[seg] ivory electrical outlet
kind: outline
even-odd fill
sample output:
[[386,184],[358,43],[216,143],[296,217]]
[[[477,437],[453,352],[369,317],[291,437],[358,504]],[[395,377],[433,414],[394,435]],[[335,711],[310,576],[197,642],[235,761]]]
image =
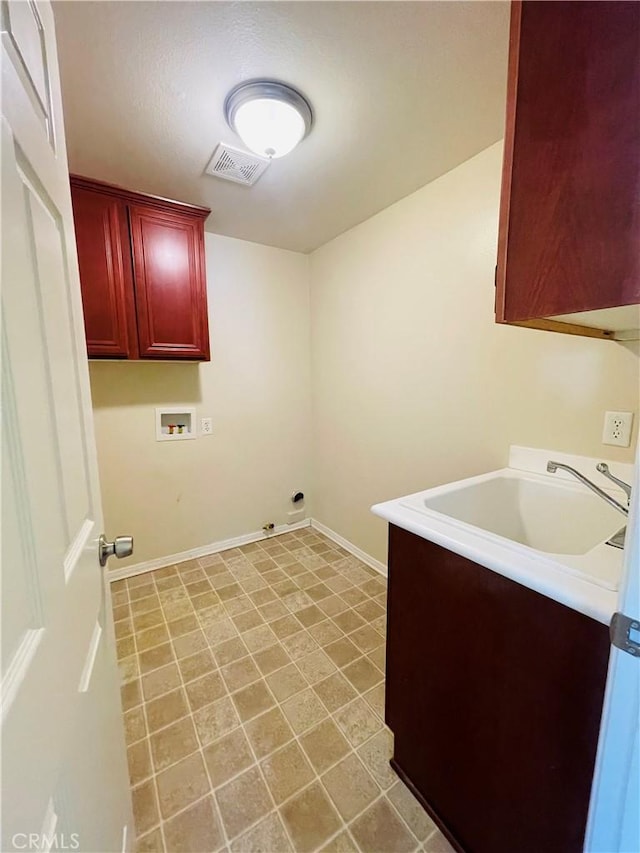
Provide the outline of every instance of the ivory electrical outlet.
[[629,412],[605,412],[602,444],[626,447],[630,447],[631,436],[633,421],[633,413]]
[[212,418],[208,417],[202,417],[201,420],[201,435],[204,436],[211,435],[213,430],[212,425]]

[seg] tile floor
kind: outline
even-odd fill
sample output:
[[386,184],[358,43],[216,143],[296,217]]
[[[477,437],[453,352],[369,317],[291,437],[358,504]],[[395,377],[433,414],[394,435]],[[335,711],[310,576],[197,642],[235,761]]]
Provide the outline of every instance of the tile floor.
[[415,851],[447,853],[451,847],[388,765],[392,736],[383,723],[386,579],[314,530],[308,528],[111,584],[138,851],[260,853],[322,851],[376,853]]

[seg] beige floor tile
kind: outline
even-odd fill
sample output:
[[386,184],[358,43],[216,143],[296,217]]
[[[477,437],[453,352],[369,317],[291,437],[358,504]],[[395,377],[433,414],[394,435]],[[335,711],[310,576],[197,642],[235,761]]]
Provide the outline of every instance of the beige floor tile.
[[[273,588],[274,593],[276,593],[279,598],[282,599],[291,594],[298,591],[298,588],[292,578],[297,570],[297,566],[291,566],[286,568],[286,573],[290,574],[291,576],[275,585]],[[302,566],[299,570],[303,571]]]
[[142,700],[142,693],[140,680],[136,679],[121,686],[121,700],[123,711],[127,711],[141,704]]
[[133,635],[116,641],[116,653],[119,660],[126,658],[136,653],[136,645]]
[[160,808],[161,813],[164,819],[169,818],[205,795],[210,790],[209,781],[202,757],[199,753],[195,753],[156,775]]
[[149,701],[161,695],[169,692],[179,687],[181,683],[180,674],[176,663],[171,663],[167,665],[142,676],[141,680],[142,690],[145,700]]
[[347,610],[349,606],[339,595],[333,594],[328,598],[324,599],[318,603],[318,605],[326,615],[332,617]]
[[281,704],[282,710],[296,734],[300,734],[310,728],[323,719],[326,715],[326,710],[314,692],[309,687],[305,690],[296,694],[285,701]]
[[351,824],[350,829],[359,847],[368,853],[408,853],[416,848],[416,841],[402,822],[387,800],[383,797],[375,803],[362,815]]
[[148,582],[129,589],[129,598],[132,603],[135,599],[140,599],[155,594],[155,586],[153,582]]
[[259,611],[263,619],[268,623],[275,621],[288,615],[288,610],[281,601],[273,601],[259,607]]
[[236,628],[241,633],[262,624],[264,620],[260,613],[255,608],[233,617],[233,621]]
[[140,671],[143,674],[159,668],[173,662],[174,656],[170,643],[166,643],[145,651],[139,655]]
[[168,622],[193,614],[193,607],[190,598],[186,597],[183,599],[178,601],[165,603],[163,606],[164,619]]
[[255,826],[242,835],[231,844],[231,853],[294,853],[278,814],[274,812],[263,819]]
[[319,783],[316,782],[288,801],[281,807],[280,812],[286,827],[293,841],[296,853],[310,853],[325,842],[341,828],[341,822],[339,817]]
[[245,732],[249,739],[258,758],[265,757],[278,748],[285,744],[294,737],[294,733],[280,709],[276,707],[248,722],[245,727]]
[[159,821],[159,814],[154,780],[151,779],[132,789],[132,796],[134,820],[137,834],[141,835],[154,827]]
[[281,645],[277,644],[255,653],[253,658],[263,674],[266,675],[285,666],[290,663],[290,658]]
[[386,650],[385,645],[383,645],[368,653],[367,656],[384,674],[386,665]]
[[[114,622],[114,631],[116,639],[119,640],[132,635],[133,633],[133,624],[131,618],[123,618],[120,620]],[[128,614],[128,608],[114,608],[114,620],[117,611],[125,609]]]
[[398,777],[391,767],[389,762],[393,754],[393,737],[389,729],[385,728],[357,749],[358,754],[374,777],[381,788],[387,789],[397,781]]
[[136,853],[165,853],[165,849],[161,830],[158,828],[146,834],[137,838],[136,840],[135,847]]
[[150,737],[151,750],[153,757],[153,761],[156,772],[162,770],[188,756],[198,749],[199,745],[194,725],[190,716],[185,718],[161,730]]
[[238,727],[229,734],[202,749],[212,785],[215,789],[250,766],[254,763],[254,757],[242,728]]
[[227,618],[216,621],[215,623],[204,628],[205,634],[209,643],[214,649],[221,644],[234,638],[239,634],[232,619],[229,615]]
[[239,583],[235,582],[226,586],[217,588],[217,593],[219,597],[223,602],[237,597],[243,594],[243,590]]
[[315,640],[307,631],[302,630],[297,633],[290,636],[286,637],[281,640],[283,646],[292,659],[296,660],[318,649],[319,647]]
[[386,592],[387,588],[386,582],[379,578],[374,578],[361,585],[361,589],[370,596],[373,597]]
[[148,740],[146,738],[127,748],[127,757],[130,782],[132,787],[142,782],[151,776],[153,771],[150,757]]
[[118,667],[121,684],[137,679],[140,674],[139,662],[137,654],[130,657],[119,661],[118,662]]
[[321,849],[320,853],[360,853],[357,846],[347,831],[341,833],[333,839]]
[[343,630],[346,635],[362,627],[366,624],[362,618],[354,611],[350,609],[333,617],[334,622]]
[[306,679],[311,685],[325,679],[336,670],[336,666],[323,650],[318,649],[296,660],[296,665]]
[[217,668],[210,649],[206,649],[188,657],[182,658],[178,661],[178,666],[183,679],[185,683],[196,679]]
[[298,633],[302,627],[301,623],[291,614],[290,614],[269,624],[271,628],[279,639],[284,639],[284,638]]
[[333,594],[332,590],[323,583],[321,582],[306,588],[306,592],[313,601],[317,603]]
[[352,753],[322,776],[322,781],[339,813],[346,822],[350,821],[370,804],[378,795],[380,790],[376,783],[355,754]]
[[266,676],[266,680],[271,690],[280,703],[289,697],[307,687],[307,682],[300,672],[294,664],[290,664],[285,667],[277,671]]
[[233,692],[259,679],[260,673],[255,664],[252,658],[247,656],[222,667],[220,671],[229,691]]
[[343,634],[341,630],[330,619],[326,619],[308,628],[308,632],[321,647],[325,647],[342,638]]
[[342,669],[343,674],[358,692],[362,693],[370,689],[380,682],[383,678],[382,673],[366,657],[362,657],[345,666]]
[[203,851],[216,851],[224,845],[224,839],[212,797],[208,796],[196,803],[185,811],[168,821],[164,826],[167,853],[203,853]]
[[332,713],[349,702],[357,696],[356,691],[341,673],[337,672],[320,682],[312,686],[314,690],[320,698],[330,713]]
[[191,710],[194,711],[222,697],[226,692],[225,684],[219,672],[210,672],[204,676],[187,684],[185,688]]
[[167,626],[170,636],[174,639],[199,629],[200,626],[195,613],[191,613],[182,617],[168,622]]
[[231,697],[235,705],[240,719],[245,722],[266,711],[275,704],[274,700],[263,679],[261,679],[234,693]]
[[383,681],[365,693],[364,694],[364,698],[373,710],[384,720],[385,716],[385,686]]
[[216,790],[216,795],[225,829],[229,838],[233,839],[266,814],[272,809],[272,802],[267,789],[258,769],[255,766]]
[[353,589],[348,589],[341,593],[342,597],[350,606],[354,608],[369,600],[367,595],[358,588],[351,588]]
[[196,615],[200,624],[204,628],[209,627],[224,619],[228,618],[229,614],[225,607],[220,603],[205,608],[198,611]]
[[343,637],[328,645],[324,649],[326,653],[338,667],[344,667],[362,655],[362,652],[353,643],[348,637]]
[[149,731],[154,732],[161,728],[167,726],[185,716],[189,713],[189,710],[183,689],[178,689],[150,701],[146,703],[146,713]]
[[242,637],[244,642],[251,652],[256,652],[266,648],[278,642],[278,638],[274,633],[269,626],[265,624],[243,633]]
[[225,697],[211,704],[201,708],[193,714],[195,724],[199,739],[203,746],[223,736],[236,727],[240,722],[233,703],[229,697]]
[[150,628],[136,633],[136,644],[138,652],[141,652],[167,642],[169,639],[169,634],[167,628],[163,623]]
[[220,667],[246,656],[249,652],[246,646],[240,637],[236,637],[215,647],[214,652],[214,657],[217,663]]
[[296,611],[296,618],[307,628],[322,621],[326,618],[326,614],[318,608],[317,604],[313,604],[306,608]]
[[268,786],[277,805],[281,803],[300,790],[314,779],[314,773],[304,754],[297,743],[293,741],[270,755],[261,762],[261,767]]
[[345,738],[331,719],[326,719],[317,726],[304,734],[300,738],[300,743],[317,773],[321,774],[349,753],[351,748]]
[[220,597],[215,592],[211,591],[192,597],[191,602],[196,613],[209,608],[220,603]]
[[129,745],[145,737],[147,733],[145,715],[142,706],[129,710],[124,716],[124,723],[126,743]]
[[369,599],[359,606],[354,607],[354,610],[364,619],[368,622],[372,622],[377,619],[385,616],[385,609],[372,600]]
[[366,625],[361,628],[354,631],[350,634],[350,639],[364,652],[369,652],[385,643],[384,638],[370,625]]
[[436,830],[436,826],[408,788],[401,781],[397,781],[395,785],[388,791],[387,796],[413,833],[420,841],[424,841]]
[[334,719],[351,744],[356,748],[383,727],[383,723],[362,698],[358,697],[347,705],[335,712]]

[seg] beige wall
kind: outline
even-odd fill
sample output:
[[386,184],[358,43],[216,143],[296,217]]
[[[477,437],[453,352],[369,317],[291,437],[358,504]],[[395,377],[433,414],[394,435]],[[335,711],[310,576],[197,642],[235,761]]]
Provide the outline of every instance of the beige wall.
[[378,559],[386,556],[386,524],[369,513],[370,504],[505,465],[510,443],[632,461],[632,452],[600,444],[604,410],[638,410],[638,349],[609,342],[495,325],[493,317],[494,275],[502,145],[498,143],[447,174],[312,253],[311,264],[314,516]]
[[[91,380],[106,529],[109,535],[132,533],[135,538],[135,556],[126,562],[135,563],[187,550],[260,529],[264,522],[285,523],[293,489],[310,490],[310,376],[308,256],[206,233],[206,242],[212,358],[209,364],[91,363]],[[174,403],[196,405],[197,415],[213,417],[213,436],[172,443],[155,441],[155,406]]]

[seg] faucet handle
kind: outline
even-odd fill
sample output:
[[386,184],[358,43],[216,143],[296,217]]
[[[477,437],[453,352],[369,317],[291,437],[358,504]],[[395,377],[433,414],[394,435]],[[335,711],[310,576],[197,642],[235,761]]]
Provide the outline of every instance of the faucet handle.
[[606,462],[601,462],[596,465],[596,470],[611,481],[620,487],[625,492],[628,504],[630,502],[632,489],[630,485],[613,475],[610,471]]

